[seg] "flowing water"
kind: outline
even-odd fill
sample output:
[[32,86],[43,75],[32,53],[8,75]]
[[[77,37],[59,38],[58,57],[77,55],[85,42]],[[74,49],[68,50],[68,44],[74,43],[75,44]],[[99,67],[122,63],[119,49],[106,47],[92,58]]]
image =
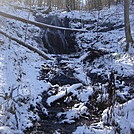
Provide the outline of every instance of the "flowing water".
[[[43,29],[43,33],[42,40],[45,48],[47,49],[48,53],[55,54],[68,54],[76,52],[77,49],[76,48],[77,42],[76,44],[75,37],[74,33],[70,32],[71,31],[58,30],[47,28],[45,29]],[[60,19],[56,16],[49,16],[45,18],[41,17],[43,16],[38,16],[37,18],[36,16],[36,21],[51,25],[61,27],[69,27],[69,20],[66,16],[63,20]]]

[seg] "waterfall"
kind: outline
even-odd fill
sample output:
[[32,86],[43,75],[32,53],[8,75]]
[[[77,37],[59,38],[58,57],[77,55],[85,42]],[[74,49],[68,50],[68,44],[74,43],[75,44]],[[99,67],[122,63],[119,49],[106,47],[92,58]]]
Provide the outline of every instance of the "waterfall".
[[[76,52],[76,48],[77,44],[75,40],[71,35],[71,34],[74,34],[68,31],[58,30],[47,28],[42,30],[44,31],[42,39],[44,46],[48,51],[48,53],[55,54],[69,54],[75,52]],[[53,15],[49,16],[45,18],[44,18],[40,16],[36,18],[36,22],[37,21],[51,25],[62,27],[69,27],[69,22],[67,18],[65,17],[66,18],[62,21],[56,16],[51,16]]]

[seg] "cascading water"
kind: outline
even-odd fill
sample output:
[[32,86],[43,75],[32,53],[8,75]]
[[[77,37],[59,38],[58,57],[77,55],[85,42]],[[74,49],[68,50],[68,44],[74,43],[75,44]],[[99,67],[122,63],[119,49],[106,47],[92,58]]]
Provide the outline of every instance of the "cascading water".
[[[78,43],[76,43],[74,35],[69,31],[58,30],[47,28],[42,30],[44,30],[44,31],[42,39],[43,43],[45,48],[47,49],[48,53],[55,54],[69,54],[75,52],[76,52],[76,44]],[[66,17],[65,17],[62,22],[57,16],[49,16],[45,18],[41,17],[43,16],[38,16],[37,18],[36,16],[36,21],[37,21],[47,24],[55,26],[64,27],[69,27],[69,19]]]

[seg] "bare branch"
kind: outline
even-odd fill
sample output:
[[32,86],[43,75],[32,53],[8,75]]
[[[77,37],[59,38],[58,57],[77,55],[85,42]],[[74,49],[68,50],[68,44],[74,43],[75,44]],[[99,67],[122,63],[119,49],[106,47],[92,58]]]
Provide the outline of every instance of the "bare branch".
[[41,56],[45,59],[47,60],[51,60],[51,58],[47,56],[44,52],[41,51],[36,48],[35,48],[32,46],[23,42],[24,41],[19,40],[15,38],[10,35],[6,34],[4,31],[0,30],[0,34],[1,34],[16,42],[23,46],[36,53]]
[[49,28],[57,30],[63,30],[75,32],[87,32],[87,30],[80,29],[76,29],[61,27],[55,26],[42,23],[29,20],[21,18],[22,17],[18,17],[4,12],[0,11],[0,16],[2,16],[8,18],[13,19],[26,23],[31,24],[37,26],[41,28]]

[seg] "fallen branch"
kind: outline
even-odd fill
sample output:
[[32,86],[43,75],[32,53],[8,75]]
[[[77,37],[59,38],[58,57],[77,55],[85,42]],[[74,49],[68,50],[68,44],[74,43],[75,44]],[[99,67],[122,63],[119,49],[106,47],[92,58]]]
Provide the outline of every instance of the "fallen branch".
[[76,29],[61,27],[55,26],[42,23],[29,20],[21,18],[22,17],[18,17],[4,12],[0,11],[0,16],[2,16],[8,18],[13,19],[26,23],[31,24],[37,26],[41,28],[49,28],[57,30],[63,30],[75,32],[87,32],[87,30],[80,29]]
[[79,58],[78,62],[81,62],[85,60],[86,58],[87,60],[87,58],[90,54],[90,52],[87,52]]
[[52,102],[53,104],[56,100],[57,101],[71,93],[75,90],[81,87],[83,85],[80,83],[76,84],[75,84],[69,87],[66,91],[62,91],[55,95],[51,96],[47,99],[47,103],[50,107]]
[[24,41],[19,40],[15,38],[10,35],[6,34],[4,31],[0,30],[0,34],[1,34],[16,42],[21,45],[27,48],[41,56],[45,59],[47,60],[51,60],[50,57],[48,57],[45,53],[41,51],[36,48],[35,48],[32,46],[23,42]]

